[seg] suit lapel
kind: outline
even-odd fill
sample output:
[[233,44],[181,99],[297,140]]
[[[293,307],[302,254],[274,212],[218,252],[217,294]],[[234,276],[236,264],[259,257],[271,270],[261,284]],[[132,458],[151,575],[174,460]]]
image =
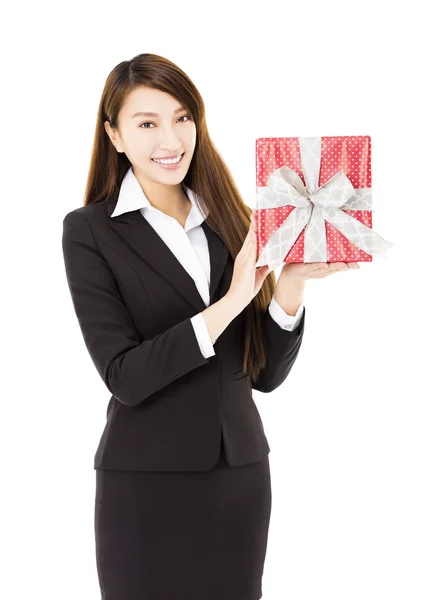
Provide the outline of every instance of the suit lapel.
[[[207,307],[196,287],[194,280],[181,264],[177,258],[144,217],[138,209],[112,218],[111,214],[114,210],[119,193],[116,193],[107,200],[106,206],[110,225],[117,234],[121,236],[128,245],[160,275],[173,285],[174,290],[183,295],[199,313]],[[210,305],[224,270],[229,254],[227,247],[222,239],[204,220],[201,225],[207,238],[210,257]]]

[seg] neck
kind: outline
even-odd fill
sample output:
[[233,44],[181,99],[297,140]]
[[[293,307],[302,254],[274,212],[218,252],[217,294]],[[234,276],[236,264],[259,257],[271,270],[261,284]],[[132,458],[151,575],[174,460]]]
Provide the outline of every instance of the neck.
[[184,191],[181,183],[174,185],[163,184],[147,179],[141,178],[140,174],[134,173],[144,193],[152,206],[169,216],[176,217],[182,217],[188,214],[191,208],[191,202],[187,195]]

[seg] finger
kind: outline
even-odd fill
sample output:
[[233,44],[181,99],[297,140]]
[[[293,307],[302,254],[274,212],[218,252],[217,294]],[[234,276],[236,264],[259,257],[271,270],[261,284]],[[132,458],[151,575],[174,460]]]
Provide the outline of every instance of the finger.
[[264,265],[260,267],[258,267],[256,268],[256,272],[259,273],[262,278],[262,280],[266,278],[266,275],[267,277],[271,270],[271,269],[268,265]]
[[328,272],[330,269],[330,267],[328,263],[311,263],[312,270],[314,273],[323,272]]
[[250,216],[251,223],[254,230],[256,233],[257,228],[256,215],[252,212]]
[[331,269],[327,272],[325,274],[326,276],[335,274],[341,272],[347,271],[348,269],[341,268],[337,268],[335,269]]
[[321,279],[329,277],[335,273],[335,271],[329,271],[327,272],[319,273],[315,275],[313,275],[313,278],[316,278]]
[[305,263],[311,270],[311,271],[315,273],[324,271],[328,271],[330,267],[328,263],[321,262],[318,262],[314,263]]
[[249,235],[250,235],[250,244],[249,248],[250,252],[249,255],[250,259],[254,262],[256,262],[257,248],[256,231],[252,230]]
[[252,232],[252,225],[251,223],[247,233],[247,234],[244,240],[243,245],[240,251],[240,252],[244,250],[245,251],[249,249],[251,244],[252,238],[251,236]]
[[335,262],[337,263],[332,263],[328,264],[328,267],[324,267],[324,271],[328,273],[332,273],[340,271],[347,270],[347,267],[345,263],[339,262]]
[[239,254],[247,258],[251,262],[256,260],[256,235],[250,226],[242,247]]
[[319,278],[327,277],[334,274],[335,273],[342,270],[343,269],[338,269],[331,266],[327,267],[329,268],[320,269],[316,271],[313,272],[312,277]]

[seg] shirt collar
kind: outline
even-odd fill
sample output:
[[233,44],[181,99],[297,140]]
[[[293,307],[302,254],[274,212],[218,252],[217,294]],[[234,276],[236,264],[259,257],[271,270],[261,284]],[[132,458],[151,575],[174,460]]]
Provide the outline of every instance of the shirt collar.
[[[127,212],[134,211],[139,209],[154,210],[159,210],[152,206],[142,189],[133,171],[131,166],[122,180],[118,199],[114,210],[110,217],[115,217]],[[203,215],[198,203],[196,194],[182,182],[182,187],[188,196],[192,204],[191,210],[188,216],[185,229],[189,229],[202,223],[207,216],[208,212]]]

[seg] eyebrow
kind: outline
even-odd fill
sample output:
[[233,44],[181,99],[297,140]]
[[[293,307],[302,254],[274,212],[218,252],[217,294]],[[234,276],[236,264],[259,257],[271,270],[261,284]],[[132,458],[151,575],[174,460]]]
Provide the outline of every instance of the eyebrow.
[[[157,117],[159,116],[158,113],[152,112],[137,112],[130,118],[134,118],[138,116],[142,116]],[[174,111],[174,114],[177,114],[185,110],[184,107],[180,107]]]

